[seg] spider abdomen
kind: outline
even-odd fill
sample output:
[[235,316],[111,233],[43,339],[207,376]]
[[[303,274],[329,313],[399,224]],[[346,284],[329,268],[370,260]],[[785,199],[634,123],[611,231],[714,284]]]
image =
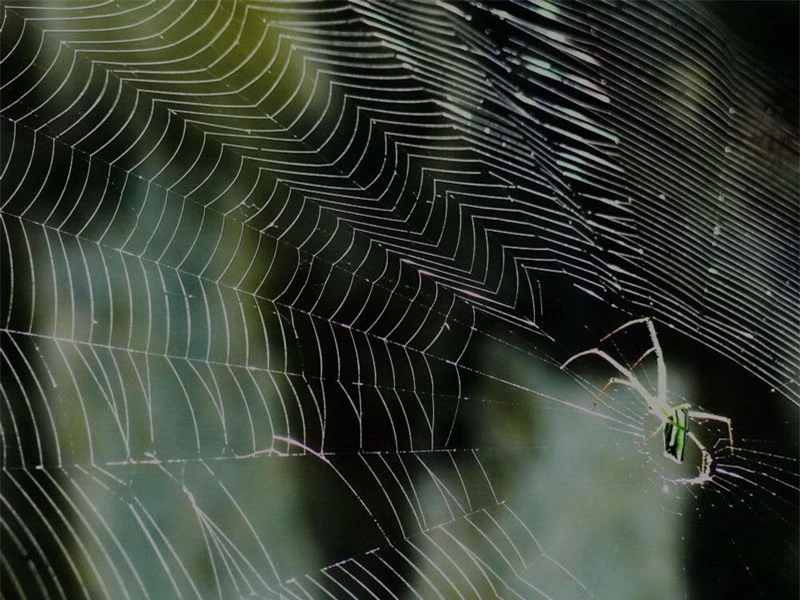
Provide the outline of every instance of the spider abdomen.
[[689,429],[688,407],[678,406],[668,416],[664,424],[664,450],[666,455],[672,458],[677,462],[682,463],[684,456],[686,443],[686,439]]

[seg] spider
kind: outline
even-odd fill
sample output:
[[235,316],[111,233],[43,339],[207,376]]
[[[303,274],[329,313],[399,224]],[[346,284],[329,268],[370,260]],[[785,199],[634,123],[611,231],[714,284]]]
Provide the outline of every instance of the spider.
[[[563,369],[580,357],[593,354],[602,358],[614,367],[623,377],[612,377],[597,395],[594,403],[613,384],[620,384],[631,388],[637,392],[646,403],[650,412],[663,423],[653,433],[645,438],[645,443],[663,428],[664,446],[664,455],[678,463],[683,463],[687,437],[698,447],[702,457],[699,476],[681,480],[688,483],[702,483],[711,479],[714,472],[714,459],[694,433],[689,430],[689,420],[711,420],[725,423],[727,427],[731,453],[734,449],[731,419],[720,415],[692,410],[691,404],[685,403],[673,407],[667,401],[667,383],[666,364],[653,322],[649,317],[632,320],[620,326],[602,338],[602,342],[628,327],[638,324],[646,324],[653,345],[628,368],[599,348],[594,348],[577,353],[560,366]],[[657,360],[657,373],[658,383],[657,396],[650,393],[632,372],[650,353],[655,353]]]

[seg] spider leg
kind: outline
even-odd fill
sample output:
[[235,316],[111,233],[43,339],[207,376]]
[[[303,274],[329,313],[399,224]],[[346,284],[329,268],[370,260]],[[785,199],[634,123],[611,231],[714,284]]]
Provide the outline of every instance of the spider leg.
[[654,348],[651,347],[640,356],[636,361],[631,364],[630,369],[632,371],[648,356],[654,352]]
[[573,356],[564,363],[560,368],[563,369],[575,360],[583,356],[590,355],[596,355],[604,359],[621,373],[625,378],[625,380],[614,378],[608,381],[626,385],[637,391],[645,401],[652,412],[656,413],[657,409],[664,411],[664,404],[652,396],[633,374],[632,372],[604,351],[597,348],[593,348],[579,353]]
[[658,396],[661,404],[666,405],[667,384],[667,378],[666,363],[663,354],[656,332],[655,327],[651,319],[647,318],[646,322],[655,354],[657,358]]
[[635,362],[631,368],[635,368],[650,352],[655,352],[657,360],[658,395],[659,403],[663,406],[667,405],[666,399],[667,389],[667,378],[666,365],[662,350],[652,319],[649,317],[644,317],[632,320],[618,327],[601,339],[602,342],[619,332],[635,324],[646,324],[648,329],[652,345],[651,349],[647,351]]
[[732,428],[732,423],[730,418],[710,413],[695,411],[689,411],[688,416],[697,420],[712,420],[722,422],[727,425],[731,454],[734,450],[734,446]]
[[641,318],[635,319],[625,323],[604,336],[600,341],[602,342],[611,337],[620,331],[621,331],[632,325],[643,323],[646,323],[651,321],[649,317],[645,317]]
[[693,432],[687,432],[687,436],[697,446],[701,453],[702,458],[701,461],[700,475],[698,479],[699,482],[711,479],[711,477],[714,460],[710,453],[709,453],[705,447],[694,434]]
[[603,396],[606,391],[614,382],[614,378],[610,378],[606,383],[602,389],[598,393],[595,397],[593,402],[592,409],[594,411],[599,400]]
[[576,360],[581,357],[594,354],[602,358],[617,369],[622,374],[631,380],[634,374],[615,359],[599,348],[593,348],[575,354],[562,364],[560,368],[563,369]]
[[[625,324],[616,330],[617,331],[630,325],[644,322],[647,326],[652,345],[634,364],[632,368],[639,364],[642,360],[652,352],[655,352],[657,361],[657,390],[658,402],[663,412],[669,406],[667,402],[667,373],[666,364],[652,318],[644,317]],[[687,410],[690,405],[686,405]]]
[[642,443],[645,444],[648,442],[657,434],[663,429],[663,425],[660,425],[657,427],[649,434],[644,438]]

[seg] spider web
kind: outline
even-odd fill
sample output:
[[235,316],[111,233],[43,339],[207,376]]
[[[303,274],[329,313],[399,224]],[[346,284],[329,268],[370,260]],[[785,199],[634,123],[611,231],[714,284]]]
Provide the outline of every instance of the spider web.
[[[42,2],[4,2],[2,21],[2,188],[2,587],[3,597],[536,598],[719,596],[779,597],[797,589],[799,212],[796,105],[797,85],[757,63],[712,15],[693,5],[407,2]],[[655,393],[657,384],[647,331],[631,329],[600,342],[610,330],[640,315],[653,317],[668,366],[670,405],[687,402],[733,421],[735,449],[714,422],[691,425],[718,462],[711,482],[693,487],[675,481],[697,473],[697,449],[679,466],[662,456],[661,423],[641,397],[605,381],[617,372],[590,356],[558,369],[571,355],[601,345]]]

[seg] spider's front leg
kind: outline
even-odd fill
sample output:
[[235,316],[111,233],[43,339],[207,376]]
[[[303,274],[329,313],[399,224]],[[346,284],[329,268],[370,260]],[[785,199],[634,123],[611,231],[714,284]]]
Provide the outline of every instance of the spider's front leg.
[[[645,400],[653,412],[658,407],[658,403],[656,402],[630,370],[625,367],[618,361],[612,357],[606,352],[597,348],[593,348],[581,352],[574,355],[562,364],[560,368],[563,370],[572,362],[581,357],[589,355],[595,355],[603,359],[615,368],[626,379],[615,378],[611,378],[607,385],[614,383],[619,383],[632,388],[638,392]],[[607,389],[604,386],[603,390]]]

